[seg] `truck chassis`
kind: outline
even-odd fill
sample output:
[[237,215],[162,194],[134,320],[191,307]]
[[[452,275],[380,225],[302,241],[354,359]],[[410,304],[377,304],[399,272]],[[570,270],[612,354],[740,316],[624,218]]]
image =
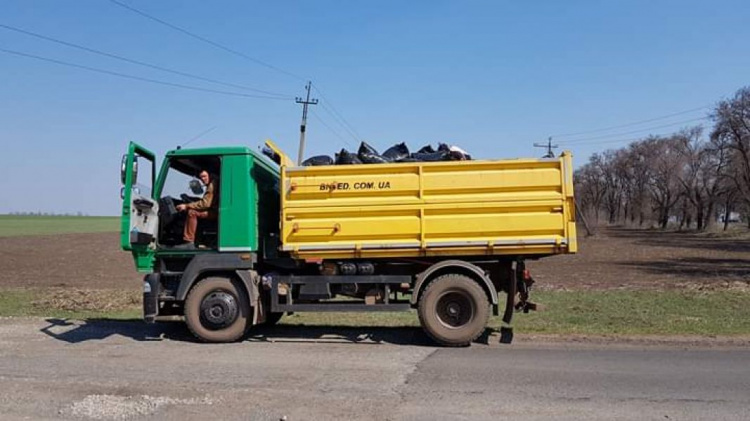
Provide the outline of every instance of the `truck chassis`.
[[[252,326],[273,324],[279,321],[284,313],[305,312],[376,312],[417,310],[421,325],[429,337],[443,346],[466,346],[484,333],[491,313],[498,315],[500,306],[498,291],[506,295],[501,341],[509,343],[512,339],[511,322],[515,308],[527,311],[536,307],[528,301],[528,291],[533,281],[526,270],[523,258],[486,261],[445,260],[411,265],[385,272],[415,272],[411,274],[374,274],[370,275],[310,274],[314,270],[320,271],[328,262],[313,264],[298,262],[297,269],[283,273],[268,264],[258,265],[253,254],[195,254],[162,259],[162,271],[146,275],[144,282],[144,319],[148,322],[156,322],[158,316],[183,315],[190,329],[199,340],[210,342],[229,342],[241,339]],[[362,262],[342,262],[355,265]],[[341,261],[332,265],[340,268]],[[365,265],[378,266],[366,261]]]

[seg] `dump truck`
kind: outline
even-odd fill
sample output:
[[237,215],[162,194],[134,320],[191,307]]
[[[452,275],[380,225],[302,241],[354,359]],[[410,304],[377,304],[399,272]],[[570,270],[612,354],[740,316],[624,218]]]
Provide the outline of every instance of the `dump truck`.
[[[533,282],[525,261],[577,251],[571,154],[565,152],[556,158],[411,162],[359,165],[297,166],[270,140],[271,158],[246,146],[177,149],[167,152],[157,173],[155,154],[133,142],[121,162],[122,199],[121,248],[132,253],[137,271],[144,273],[143,318],[150,323],[168,316],[183,316],[191,332],[203,342],[228,342],[240,340],[252,326],[276,324],[284,314],[299,312],[415,311],[427,336],[443,346],[467,346],[485,332],[491,314],[502,315],[501,341],[511,341],[513,312],[535,309],[528,296]],[[180,247],[186,217],[177,207],[200,199],[203,186],[195,179],[200,171],[208,171],[218,185],[218,218],[199,220],[194,247]]]

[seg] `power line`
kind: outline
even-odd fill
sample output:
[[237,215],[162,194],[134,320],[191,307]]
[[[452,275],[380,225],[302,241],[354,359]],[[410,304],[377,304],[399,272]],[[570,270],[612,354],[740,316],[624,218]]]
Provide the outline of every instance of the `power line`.
[[211,40],[151,15],[136,8],[128,5],[116,0],[109,0],[110,2],[146,18],[168,27],[183,34],[193,38],[229,53],[241,57],[254,63],[294,78],[303,81],[306,79],[295,74],[255,58]]
[[99,73],[135,80],[174,87],[196,91],[206,92],[224,95],[251,98],[278,100],[286,100],[285,98],[247,94],[235,92],[217,90],[163,81],[106,70],[78,64],[63,61],[40,56],[6,49],[0,47],[0,52],[39,60],[53,63],[65,66],[77,68]]
[[51,42],[63,45],[107,57],[134,64],[178,75],[186,77],[226,86],[236,88],[252,91],[274,96],[284,97],[286,99],[292,98],[292,96],[272,92],[237,84],[222,81],[167,68],[160,66],[137,60],[128,58],[114,54],[50,37],[0,23],[0,27]]
[[575,147],[589,145],[610,144],[626,142],[631,142],[644,140],[648,137],[653,136],[657,136],[657,137],[669,135],[674,133],[673,131],[672,133],[650,134],[646,137],[643,136],[639,137],[632,138],[603,141],[599,141],[581,142],[571,146]]
[[556,138],[563,137],[575,136],[595,133],[607,131],[615,129],[633,126],[669,118],[675,116],[682,115],[701,110],[708,108],[710,105],[700,107],[691,109],[653,118],[620,125],[613,126],[592,130],[570,133],[551,135]]
[[575,144],[580,142],[584,142],[592,140],[605,139],[620,136],[653,130],[668,127],[684,124],[692,122],[706,120],[711,117],[699,117],[701,118],[696,118],[652,127],[607,135],[590,137],[586,138],[575,139],[567,141],[560,141],[561,143],[568,144]]
[[[307,79],[293,73],[255,58],[236,50],[187,30],[183,28],[165,21],[133,7],[116,0],[108,0],[112,3],[146,18],[193,38],[229,53],[243,58],[257,64],[304,82]],[[314,84],[313,87],[323,100],[329,103],[334,112],[330,111],[321,103],[325,111],[332,115],[337,122],[357,141],[362,138],[357,132],[339,112],[334,109],[333,105]]]
[[352,148],[354,148],[353,147],[350,142],[349,142],[339,133],[335,130],[322,119],[318,114],[311,110],[311,115],[322,124],[333,134],[340,140],[347,145]]
[[638,137],[634,138],[622,139],[606,141],[592,142],[585,142],[574,145],[573,146],[573,147],[589,145],[608,144],[620,143],[625,142],[630,142],[635,141],[642,140],[645,138],[641,137]]
[[360,142],[360,138],[345,124],[327,107],[326,108],[325,103],[321,102],[320,104],[322,109],[331,116],[334,121],[345,130],[348,135],[352,137],[356,142]]
[[[322,107],[333,116],[336,121],[341,125],[353,136],[355,140],[359,141],[362,138],[359,134],[348,122],[335,108],[332,103],[320,90],[315,84],[313,87],[323,100],[329,104],[331,110],[328,110],[325,105],[326,104],[321,104]],[[336,120],[340,118],[340,121]]]
[[214,126],[207,129],[196,135],[182,145],[180,146],[182,147],[186,146],[196,140],[211,132],[217,128],[217,126]]

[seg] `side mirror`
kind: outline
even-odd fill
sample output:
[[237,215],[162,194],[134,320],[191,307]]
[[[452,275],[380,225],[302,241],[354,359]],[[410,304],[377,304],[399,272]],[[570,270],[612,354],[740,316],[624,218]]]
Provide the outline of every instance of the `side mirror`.
[[127,154],[123,154],[121,162],[121,170],[120,174],[121,184],[125,185],[127,158]]
[[[128,154],[124,154],[122,158],[121,165],[121,184],[125,185],[126,179],[126,170]],[[131,185],[135,185],[137,182],[138,165],[137,156],[134,156],[133,161],[133,166],[131,180]]]
[[203,189],[202,185],[199,180],[194,179],[189,182],[189,187],[192,192],[197,195],[199,194],[203,194]]

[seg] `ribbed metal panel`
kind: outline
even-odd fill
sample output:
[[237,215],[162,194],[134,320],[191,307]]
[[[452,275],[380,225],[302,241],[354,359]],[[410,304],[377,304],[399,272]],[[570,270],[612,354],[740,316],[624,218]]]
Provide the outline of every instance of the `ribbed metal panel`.
[[299,257],[366,257],[492,254],[543,254],[575,252],[575,214],[572,186],[572,165],[569,153],[557,159],[440,162],[282,168],[282,231],[283,247]]

